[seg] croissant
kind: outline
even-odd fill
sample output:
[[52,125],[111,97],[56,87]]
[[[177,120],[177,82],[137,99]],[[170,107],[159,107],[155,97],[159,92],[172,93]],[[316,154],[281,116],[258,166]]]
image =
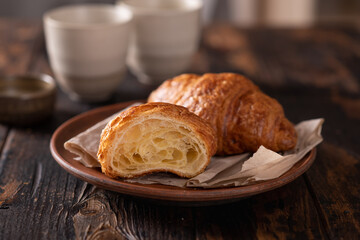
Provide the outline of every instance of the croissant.
[[292,124],[286,118],[282,107],[279,102],[263,93],[260,89],[249,80],[242,75],[231,73],[221,73],[219,74],[205,74],[201,76],[193,74],[184,74],[166,81],[150,94],[147,102],[166,102],[184,106],[185,107],[210,123],[216,131],[218,138],[218,145],[217,154],[221,155],[228,154],[237,154],[245,152],[255,152],[262,145],[274,151],[282,151],[291,149],[295,147],[297,139],[296,132]]
[[171,172],[180,176],[189,178],[195,176],[204,171],[210,160],[211,156],[215,154],[217,146],[216,134],[212,127],[205,121],[184,107],[166,103],[149,103],[129,108],[121,113],[108,123],[102,132],[99,148],[97,155],[103,172],[110,177],[115,177],[130,178],[154,172]]

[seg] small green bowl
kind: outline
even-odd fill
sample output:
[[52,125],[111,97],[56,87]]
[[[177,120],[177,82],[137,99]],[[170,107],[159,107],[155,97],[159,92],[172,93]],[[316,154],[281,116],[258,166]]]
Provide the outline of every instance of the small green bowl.
[[29,75],[9,76],[0,76],[0,122],[2,123],[18,125],[31,125],[39,122],[45,119],[51,115],[54,108],[56,97],[56,85],[54,80],[51,76],[44,74],[27,74]]

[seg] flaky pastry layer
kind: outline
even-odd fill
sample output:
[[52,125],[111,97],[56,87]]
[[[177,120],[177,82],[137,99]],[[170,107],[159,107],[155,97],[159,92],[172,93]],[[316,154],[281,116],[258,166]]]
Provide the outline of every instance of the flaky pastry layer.
[[121,113],[109,123],[102,132],[100,144],[98,152],[98,156],[103,172],[110,177],[115,177],[130,178],[154,172],[171,172],[183,177],[191,177],[195,176],[203,171],[209,163],[211,157],[216,151],[216,143],[217,141],[215,132],[209,124],[199,117],[183,107],[165,103],[150,103],[130,108]]

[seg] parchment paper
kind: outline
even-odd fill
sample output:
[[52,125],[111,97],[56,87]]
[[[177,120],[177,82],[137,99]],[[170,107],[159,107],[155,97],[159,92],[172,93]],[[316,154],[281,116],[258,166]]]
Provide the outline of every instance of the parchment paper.
[[[281,154],[272,151],[261,146],[256,153],[252,154],[247,153],[238,155],[223,157],[214,156],[204,172],[191,179],[184,179],[171,174],[163,173],[157,173],[140,177],[139,178],[127,179],[124,181],[146,184],[159,184],[176,186],[181,187],[191,187],[214,188],[233,186],[240,186],[254,183],[258,181],[273,179],[279,177],[291,168],[294,164],[300,160],[312,149],[322,141],[321,130],[324,120],[320,118],[301,122],[295,126],[298,136],[298,141],[295,149]],[[87,167],[101,167],[96,156],[99,144],[101,132],[108,122],[118,114],[117,113],[98,123],[64,143],[65,149],[79,156],[75,158]]]

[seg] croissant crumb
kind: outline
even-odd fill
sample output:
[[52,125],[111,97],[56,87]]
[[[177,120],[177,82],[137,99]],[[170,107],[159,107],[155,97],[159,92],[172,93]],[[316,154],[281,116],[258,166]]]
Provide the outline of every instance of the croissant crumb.
[[216,135],[209,124],[183,107],[170,104],[158,103],[152,103],[133,107],[120,114],[108,124],[102,133],[98,156],[100,162],[104,173],[112,177],[118,177],[129,178],[155,172],[171,172],[183,177],[192,177],[204,171],[216,149]]

